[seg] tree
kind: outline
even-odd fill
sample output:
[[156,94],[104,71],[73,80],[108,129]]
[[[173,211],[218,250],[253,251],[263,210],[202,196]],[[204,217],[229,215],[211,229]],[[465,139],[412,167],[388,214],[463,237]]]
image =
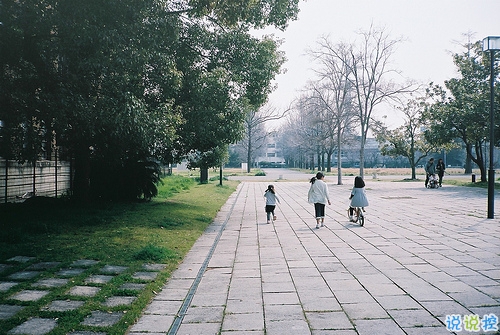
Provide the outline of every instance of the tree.
[[[0,37],[0,119],[2,123],[2,155],[20,160],[33,159],[46,150],[43,143],[53,143],[64,148],[68,157],[74,160],[74,198],[84,201],[102,192],[92,188],[98,185],[93,178],[100,172],[114,176],[126,171],[128,166],[141,167],[155,174],[148,164],[133,164],[154,161],[170,162],[191,151],[212,151],[240,138],[243,119],[240,100],[244,99],[255,106],[262,105],[271,89],[270,82],[279,70],[284,58],[277,50],[278,43],[271,38],[255,39],[248,34],[249,29],[273,25],[284,30],[288,21],[297,17],[298,0],[256,2],[249,0],[240,1],[237,5],[227,2],[190,0],[172,2],[120,0],[110,0],[105,3],[90,1],[48,0],[43,2],[8,2],[2,5],[2,31]],[[111,189],[127,178],[103,178]]]
[[316,128],[317,122],[317,118],[308,101],[309,97],[304,94],[293,103],[287,117],[287,122],[281,128],[279,132],[281,135],[279,142],[289,166],[298,166],[302,168],[309,168],[313,170],[315,165],[314,160],[314,153],[318,149],[319,129]]
[[247,173],[249,173],[253,162],[255,158],[255,153],[265,145],[268,133],[264,126],[267,121],[278,120],[284,117],[287,111],[279,112],[270,105],[266,105],[258,109],[249,108],[246,114],[244,125],[244,136],[241,142],[241,144],[246,153],[247,169]]
[[360,154],[360,176],[364,177],[365,146],[367,135],[371,125],[374,112],[377,106],[388,101],[396,101],[405,93],[413,91],[413,83],[400,84],[393,81],[392,76],[399,73],[395,70],[390,68],[390,60],[398,43],[400,43],[402,39],[391,39],[387,32],[382,28],[374,28],[372,25],[368,31],[362,31],[360,35],[362,39],[359,45],[353,45],[350,51],[350,58],[345,58],[342,56],[341,60],[349,67],[351,74],[349,79],[355,91],[356,106],[360,128],[360,139],[361,143]]
[[[313,58],[321,64],[321,68],[315,71],[318,77],[317,83],[312,85],[311,89],[314,93],[316,103],[319,110],[325,110],[326,114],[324,120],[328,128],[331,130],[328,135],[329,139],[326,150],[329,158],[331,157],[335,149],[337,150],[337,164],[338,184],[342,185],[342,161],[341,156],[343,144],[345,140],[345,134],[350,132],[353,125],[355,116],[353,102],[354,93],[353,88],[349,79],[352,65],[348,65],[348,61],[350,52],[350,47],[343,43],[333,45],[328,38],[322,37],[318,43],[318,49],[309,51]],[[330,164],[330,160],[328,160],[328,171],[331,171]]]
[[414,99],[408,101],[405,106],[399,108],[405,116],[403,125],[393,130],[389,130],[385,127],[377,130],[377,139],[381,145],[381,154],[393,157],[397,157],[401,156],[407,159],[411,168],[411,179],[416,179],[416,168],[420,161],[426,157],[435,147],[426,141],[422,128],[425,124],[422,118],[422,114],[425,108],[425,102],[421,99]]
[[[481,50],[480,41],[469,46],[466,52],[454,55],[453,59],[459,74],[459,78],[453,78],[445,82],[446,89],[438,85],[431,84],[428,89],[428,94],[433,102],[427,110],[425,116],[428,121],[426,134],[426,138],[432,143],[439,144],[453,143],[456,139],[460,139],[466,148],[467,154],[478,167],[481,174],[481,181],[486,181],[486,169],[484,143],[489,140],[489,125],[488,121],[489,109],[489,93],[488,84],[489,72],[487,64],[490,62]],[[497,97],[499,92],[497,88]],[[496,120],[498,125],[498,116]]]
[[[251,37],[248,33],[239,31],[226,33],[222,31],[215,35],[211,32],[207,32],[208,36],[202,34],[198,41],[206,41],[199,44],[198,49],[208,49],[207,56],[203,53],[193,56],[195,63],[200,64],[200,68],[195,69],[191,67],[185,70],[191,77],[181,95],[186,123],[178,130],[181,138],[178,154],[183,155],[193,150],[201,152],[210,151],[218,147],[222,147],[238,141],[243,137],[244,133],[243,125],[249,109],[256,109],[265,102],[270,91],[272,78],[279,72],[284,59],[282,55],[277,49],[277,44],[272,40],[265,38],[261,40]],[[201,169],[207,169],[212,166],[206,166]]]

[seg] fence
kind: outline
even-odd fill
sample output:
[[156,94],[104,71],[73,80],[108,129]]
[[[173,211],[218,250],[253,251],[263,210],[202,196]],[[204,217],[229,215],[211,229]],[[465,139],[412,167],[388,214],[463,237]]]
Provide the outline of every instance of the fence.
[[10,161],[3,159],[0,162],[0,204],[19,201],[23,195],[31,192],[35,192],[37,196],[58,197],[70,191],[71,181],[71,169],[70,162],[41,160],[34,163],[30,163],[20,164],[14,161]]

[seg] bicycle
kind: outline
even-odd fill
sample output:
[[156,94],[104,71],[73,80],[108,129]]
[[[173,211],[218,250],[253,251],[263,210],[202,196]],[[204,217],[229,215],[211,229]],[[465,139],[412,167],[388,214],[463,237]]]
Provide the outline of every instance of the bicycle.
[[357,223],[359,220],[359,224],[360,226],[364,226],[365,218],[364,209],[361,207],[354,207],[353,216],[352,220],[351,220],[349,207],[347,210],[347,216],[350,221],[350,222]]

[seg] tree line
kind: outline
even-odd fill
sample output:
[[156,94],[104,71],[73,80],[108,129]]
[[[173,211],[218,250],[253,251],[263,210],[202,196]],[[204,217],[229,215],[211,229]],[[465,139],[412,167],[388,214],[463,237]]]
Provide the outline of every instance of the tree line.
[[[464,43],[464,51],[453,55],[458,77],[444,81],[444,86],[432,82],[425,85],[404,78],[397,69],[391,68],[391,61],[396,47],[402,40],[398,38],[393,38],[382,28],[372,26],[368,30],[360,32],[358,41],[333,43],[328,36],[322,37],[309,53],[318,66],[315,70],[315,78],[308,83],[303,92],[294,102],[287,120],[281,131],[280,145],[289,164],[325,167],[330,172],[332,155],[337,154],[336,162],[341,162],[341,154],[344,146],[355,142],[360,143],[360,176],[364,175],[365,145],[369,132],[378,140],[382,154],[394,157],[404,157],[412,169],[412,179],[416,178],[415,170],[432,153],[463,147],[467,154],[465,173],[471,173],[473,161],[481,172],[481,181],[486,181],[486,158],[484,147],[489,141],[489,68],[491,53],[481,51],[481,41]],[[389,129],[385,123],[383,114],[387,109],[396,110],[403,118],[403,124],[395,129]],[[495,134],[494,145],[498,145],[500,137],[499,125],[500,119],[498,104],[495,106]],[[497,75],[495,79],[495,101],[500,98]],[[342,184],[341,164],[337,164],[338,174],[338,183]],[[498,75],[498,63],[494,72]]]
[[280,71],[285,58],[279,47],[279,42],[271,36],[256,38],[249,31],[271,25],[284,30],[290,20],[297,19],[298,0],[279,0],[224,2],[212,0],[145,0],[74,1],[64,0],[30,0],[26,1],[3,1],[0,6],[0,157],[21,162],[50,158],[55,154],[74,163],[73,199],[80,201],[107,198],[149,198],[156,195],[156,184],[159,180],[159,163],[166,164],[188,157],[191,167],[199,167],[202,171],[219,164],[227,157],[227,145],[242,139],[248,111],[256,110],[263,105],[272,89],[272,80]]

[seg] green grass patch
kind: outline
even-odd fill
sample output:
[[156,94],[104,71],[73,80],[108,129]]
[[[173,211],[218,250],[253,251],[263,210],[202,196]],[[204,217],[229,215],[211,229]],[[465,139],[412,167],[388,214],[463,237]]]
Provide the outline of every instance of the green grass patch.
[[[4,264],[13,256],[36,256],[36,262],[56,261],[61,263],[61,267],[69,267],[74,260],[85,259],[98,260],[99,264],[87,269],[80,275],[73,277],[68,285],[50,290],[50,294],[36,302],[27,303],[10,300],[10,296],[21,289],[28,288],[39,279],[56,277],[56,270],[46,270],[37,278],[25,281],[5,292],[0,292],[0,304],[19,304],[27,307],[8,320],[0,320],[0,335],[6,334],[11,329],[32,317],[45,317],[58,318],[58,326],[51,334],[65,334],[73,329],[86,330],[80,323],[94,310],[121,311],[124,315],[119,323],[101,330],[109,334],[124,334],[129,326],[140,316],[143,309],[153,296],[163,285],[198,238],[212,221],[219,210],[236,188],[237,181],[225,181],[223,187],[217,182],[201,185],[196,183],[193,178],[173,175],[163,179],[164,184],[159,186],[159,196],[148,202],[120,203],[100,203],[85,205],[76,205],[64,200],[45,199],[41,198],[21,204],[0,204],[0,263]],[[127,271],[114,277],[95,297],[85,298],[85,305],[77,310],[69,312],[47,312],[43,307],[53,300],[79,300],[74,297],[69,297],[67,292],[71,286],[84,284],[85,279],[92,274],[100,274],[100,268],[106,265],[127,266]],[[134,272],[141,271],[144,263],[160,263],[166,265],[155,280],[147,283],[146,288],[138,292],[117,289],[122,283],[137,281],[131,277]],[[111,295],[132,295],[137,297],[132,305],[112,307],[103,307],[102,302]],[[26,267],[26,264],[11,263],[12,267],[0,273],[0,281],[8,281],[7,276]]]
[[[449,180],[443,181],[443,184],[472,187],[488,189],[488,182],[483,182],[479,181],[475,182],[474,183],[468,180],[467,180],[447,179]],[[494,188],[496,189],[500,189],[500,183],[496,182],[494,184]]]

